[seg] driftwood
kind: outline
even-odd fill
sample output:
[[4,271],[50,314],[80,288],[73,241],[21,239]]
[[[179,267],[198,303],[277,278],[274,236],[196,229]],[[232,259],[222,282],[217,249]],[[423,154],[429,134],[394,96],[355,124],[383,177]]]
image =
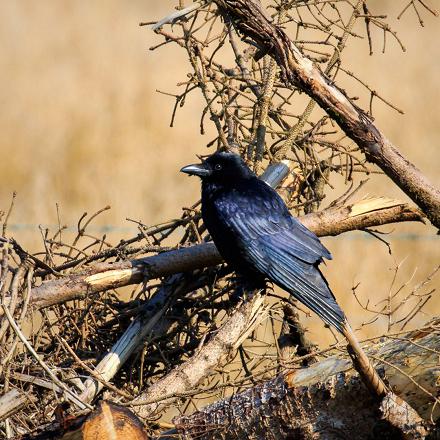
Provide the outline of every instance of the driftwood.
[[[213,243],[206,243],[186,248],[166,252],[150,257],[114,263],[100,263],[92,266],[80,273],[44,282],[39,286],[32,288],[30,302],[36,308],[43,308],[70,300],[83,298],[89,295],[110,289],[138,283],[144,280],[162,277],[176,273],[185,272],[219,264],[223,261]],[[422,221],[422,216],[420,212],[405,203],[384,198],[374,198],[361,201],[341,207],[332,207],[323,211],[299,217],[300,221],[319,236],[336,235],[346,232],[391,223],[406,221]]]
[[344,131],[360,148],[365,154],[367,159],[378,166],[422,209],[429,219],[436,227],[440,229],[440,191],[432,185],[428,179],[409,161],[398,150],[385,136],[373,122],[372,118],[361,109],[351,102],[344,91],[336,86],[309,58],[305,57],[283,30],[267,18],[263,12],[260,5],[252,0],[214,0],[228,20],[231,20],[243,35],[254,40],[262,53],[267,54],[274,58],[280,68],[285,82],[298,87],[306,93],[315,101],[337,122]]
[[438,359],[440,344],[439,328],[434,325],[371,346],[366,350],[370,357],[378,361],[376,366],[398,398],[391,394],[381,404],[373,398],[352,368],[351,361],[343,354],[331,357],[304,369],[290,370],[234,396],[217,402],[191,415],[174,419],[178,433],[187,439],[246,439],[250,438],[269,439],[296,438],[308,439],[317,438],[353,438],[354,431],[358,439],[383,438],[398,429],[408,429],[407,438],[422,438],[423,428],[409,409],[403,411],[404,419],[396,415],[396,410],[388,411],[390,401],[399,401],[400,410],[404,404],[398,399],[403,399],[426,420],[436,420],[440,415],[436,396],[439,390],[438,378],[440,373],[440,364]]

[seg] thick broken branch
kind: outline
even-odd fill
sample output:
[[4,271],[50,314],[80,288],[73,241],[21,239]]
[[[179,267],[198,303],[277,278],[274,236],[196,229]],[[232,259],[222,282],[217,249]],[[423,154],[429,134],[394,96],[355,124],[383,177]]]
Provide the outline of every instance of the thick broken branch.
[[214,0],[221,10],[234,24],[244,36],[252,38],[259,46],[261,51],[270,55],[276,60],[281,70],[285,82],[300,88],[319,104],[341,127],[348,136],[353,139],[364,153],[369,161],[377,165],[422,209],[429,219],[436,227],[440,229],[440,191],[432,185],[429,181],[412,163],[408,161],[374,124],[372,118],[361,109],[352,103],[343,90],[339,88],[309,59],[305,57],[280,27],[270,21],[264,14],[259,4],[251,0]]
[[90,403],[97,395],[103,387],[105,382],[112,380],[116,373],[132,354],[144,344],[150,335],[155,337],[165,334],[174,321],[164,316],[167,308],[173,299],[187,291],[195,289],[194,283],[189,283],[185,282],[185,278],[181,273],[170,277],[162,285],[162,286],[146,304],[122,335],[105,356],[100,361],[94,370],[95,374],[95,378],[88,378],[84,384],[84,390],[81,395],[82,400]]
[[[57,279],[44,282],[39,286],[32,289],[30,302],[37,308],[43,308],[70,300],[82,298],[95,293],[132,284],[136,284],[142,281],[216,265],[221,263],[222,259],[213,243],[206,243],[187,248],[166,252],[150,257],[114,263],[104,263],[96,264],[82,272]],[[336,235],[349,231],[396,222],[409,221],[422,221],[422,214],[416,209],[412,208],[408,204],[383,198],[362,200],[356,203],[341,207],[333,207],[318,213],[309,214],[298,219],[319,236]]]
[[[174,420],[180,434],[186,439],[241,439],[256,438],[267,439],[296,438],[313,439],[319,431],[319,438],[353,438],[354,431],[357,439],[372,438],[385,438],[386,434],[395,432],[397,421],[386,412],[386,406],[382,405],[383,413],[379,411],[378,403],[365,388],[345,355],[341,353],[305,368],[281,374],[266,382],[257,385],[228,399],[219,401],[189,416],[180,417]],[[367,349],[369,356],[375,359],[394,393],[404,400],[426,420],[435,419],[440,415],[434,404],[438,385],[436,381],[440,372],[438,353],[440,346],[440,333],[435,326],[407,334],[401,338],[389,339]],[[406,428],[410,421],[408,417]]]
[[42,308],[74,299],[84,298],[88,295],[110,289],[138,283],[144,280],[157,278],[219,264],[221,259],[213,243],[204,244],[167,252],[150,257],[113,263],[102,263],[96,264],[78,274],[74,274],[69,276],[45,282],[31,291],[31,303],[37,308]]
[[246,302],[238,308],[207,343],[203,346],[187,361],[172,371],[163,378],[152,385],[132,403],[140,405],[133,408],[140,417],[149,417],[154,413],[178,398],[180,394],[193,390],[223,359],[239,346],[267,315],[267,308],[263,305],[264,300],[261,295],[255,294],[251,300]]

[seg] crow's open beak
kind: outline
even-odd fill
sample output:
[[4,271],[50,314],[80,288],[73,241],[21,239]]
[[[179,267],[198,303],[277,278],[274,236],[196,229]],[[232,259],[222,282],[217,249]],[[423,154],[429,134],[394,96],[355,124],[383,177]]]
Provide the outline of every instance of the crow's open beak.
[[200,177],[205,177],[210,176],[212,172],[210,168],[206,165],[202,163],[198,164],[194,164],[183,167],[180,171],[187,174],[192,175],[196,175]]

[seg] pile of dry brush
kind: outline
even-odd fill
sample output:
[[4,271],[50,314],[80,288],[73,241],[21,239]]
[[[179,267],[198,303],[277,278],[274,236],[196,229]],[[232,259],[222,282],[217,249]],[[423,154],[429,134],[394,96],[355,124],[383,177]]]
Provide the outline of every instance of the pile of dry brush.
[[[388,333],[370,340],[367,351],[394,394],[381,402],[376,402],[355,373],[341,341],[321,351],[307,339],[299,321],[300,307],[290,298],[277,291],[243,294],[212,243],[207,242],[198,202],[184,209],[182,217],[153,227],[137,222],[138,235],[114,245],[89,233],[89,225],[99,213],[79,219],[76,236],[69,241],[61,224],[56,231],[42,230],[44,252],[31,255],[8,234],[7,225],[13,206],[1,215],[0,320],[0,433],[7,438],[99,438],[110,438],[115,431],[125,438],[146,438],[150,436],[196,438],[347,438],[357,431],[360,438],[421,438],[434,435],[438,414],[440,323],[435,317],[423,327],[411,330],[411,322],[434,296],[428,278],[412,289],[403,285],[376,307],[365,305],[367,318],[388,317]],[[374,226],[405,221],[428,221],[440,228],[440,194],[373,123],[372,108],[377,99],[395,108],[353,73],[344,68],[342,54],[350,38],[362,37],[352,30],[361,21],[372,52],[374,27],[383,31],[383,50],[389,36],[401,42],[384,17],[371,12],[366,1],[310,0],[273,2],[264,9],[252,0],[216,0],[183,6],[180,1],[175,12],[151,27],[164,39],[152,50],[174,43],[187,52],[190,68],[172,112],[171,124],[190,93],[201,92],[206,102],[199,125],[202,133],[206,124],[214,123],[218,134],[208,145],[211,149],[226,148],[240,154],[270,184],[278,188],[294,214],[319,236],[334,235],[353,230],[366,230],[377,236]],[[415,205],[382,198],[355,200],[363,176],[384,173],[411,197]],[[362,83],[371,95],[369,111],[361,110],[337,84],[337,75],[348,75]],[[343,194],[320,211],[327,189],[342,175],[346,185]],[[421,0],[409,2],[402,12],[438,13]],[[305,94],[310,99],[300,110]]]

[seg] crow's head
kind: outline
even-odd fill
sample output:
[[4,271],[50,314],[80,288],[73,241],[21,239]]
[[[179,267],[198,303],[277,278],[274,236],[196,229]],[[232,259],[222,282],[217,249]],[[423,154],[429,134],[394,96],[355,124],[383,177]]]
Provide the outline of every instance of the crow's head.
[[227,152],[217,152],[205,159],[202,163],[190,165],[182,168],[181,171],[190,175],[197,175],[203,180],[221,183],[231,183],[250,178],[254,176],[253,172],[250,170],[240,156],[236,154]]

